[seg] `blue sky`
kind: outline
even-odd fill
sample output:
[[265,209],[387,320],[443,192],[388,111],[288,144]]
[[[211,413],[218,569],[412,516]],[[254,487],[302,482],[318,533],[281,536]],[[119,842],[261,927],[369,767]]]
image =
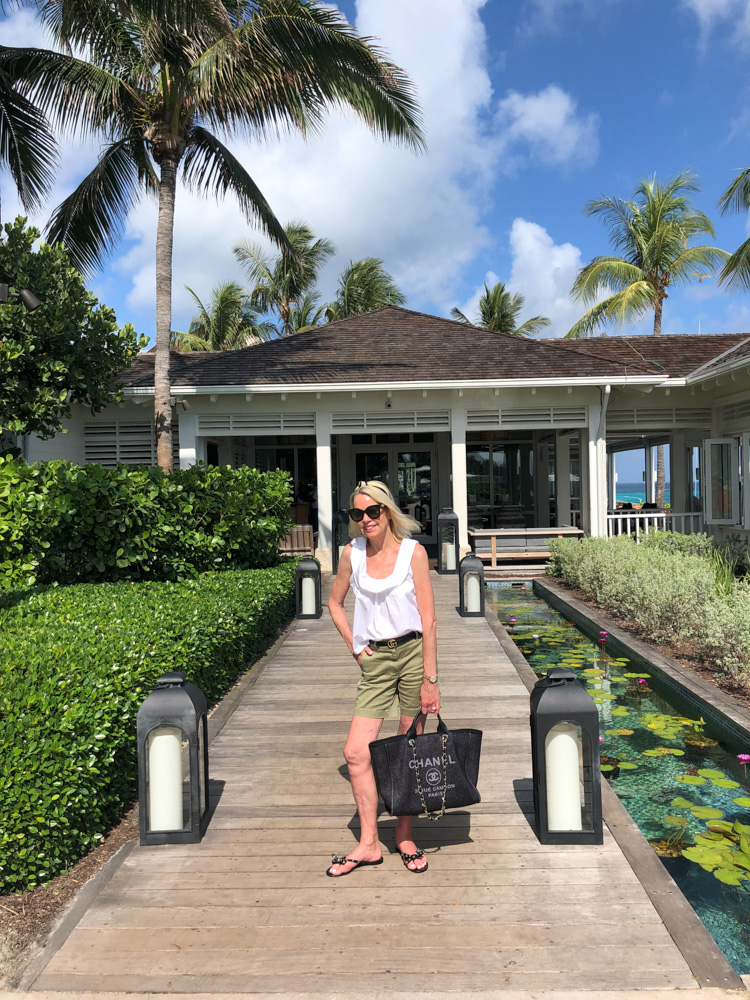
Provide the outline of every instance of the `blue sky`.
[[[750,0],[674,0],[670,3],[614,0],[359,0],[340,4],[343,12],[363,33],[374,36],[415,81],[423,104],[430,152],[422,156],[377,143],[353,119],[332,115],[322,136],[307,143],[293,136],[260,147],[238,142],[233,145],[283,221],[301,217],[337,244],[338,254],[321,278],[323,299],[333,296],[337,274],[348,260],[369,254],[382,257],[407,295],[409,307],[446,316],[455,304],[472,314],[484,281],[504,280],[527,298],[527,314],[543,313],[554,321],[549,334],[563,335],[580,312],[567,298],[577,268],[608,248],[604,228],[581,212],[586,200],[604,193],[628,197],[639,179],[654,174],[667,178],[687,167],[699,173],[703,189],[695,202],[715,220],[718,245],[732,251],[747,235],[746,217],[719,218],[714,205],[736,169],[747,166],[750,99],[746,68],[750,38]],[[258,239],[229,198],[223,205],[180,191],[176,224],[173,327],[185,328],[194,312],[186,283],[204,299],[218,280],[243,277],[230,251],[237,241]],[[153,335],[155,204],[145,200],[130,215],[127,235],[104,270],[91,278],[92,287],[118,314]],[[665,333],[724,332],[750,329],[750,299],[721,292],[710,279],[670,294],[664,317]],[[44,224],[52,208],[94,164],[97,149],[68,139],[56,190],[35,221]],[[0,23],[3,44],[45,43],[29,12],[17,12]],[[17,205],[7,175],[1,177],[4,219],[14,215]],[[649,333],[648,319],[629,332]]]

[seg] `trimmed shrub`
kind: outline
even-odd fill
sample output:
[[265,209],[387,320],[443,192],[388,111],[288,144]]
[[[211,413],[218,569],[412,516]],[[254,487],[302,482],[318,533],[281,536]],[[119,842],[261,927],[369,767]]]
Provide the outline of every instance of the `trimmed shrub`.
[[736,680],[744,680],[750,670],[750,587],[746,581],[739,581],[731,594],[708,602],[703,611],[699,632],[699,638],[707,657],[712,658],[722,672]]
[[252,659],[260,655],[294,611],[294,559],[271,569],[214,573],[177,583],[134,582],[75,586],[8,594],[0,600],[0,805],[0,893],[19,891],[47,881],[81,857],[119,817],[135,796],[137,778],[135,720],[138,707],[162,672],[181,670],[204,691],[210,705],[220,699]]
[[278,543],[288,529],[287,511],[292,499],[289,474],[281,471],[263,473],[245,466],[236,469],[199,465],[165,476],[160,468],[119,466],[109,470],[97,464],[79,466],[60,460],[31,466],[10,458],[0,459],[0,590],[46,583],[98,582],[131,579],[175,580],[213,569],[268,567],[278,562]]

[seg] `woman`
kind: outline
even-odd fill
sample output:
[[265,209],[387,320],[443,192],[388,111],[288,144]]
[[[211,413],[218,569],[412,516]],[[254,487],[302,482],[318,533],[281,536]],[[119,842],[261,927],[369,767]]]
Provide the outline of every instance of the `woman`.
[[[399,734],[405,734],[417,713],[438,713],[441,704],[437,681],[436,626],[433,593],[426,550],[408,536],[421,527],[398,508],[387,486],[378,480],[359,484],[350,497],[350,534],[354,539],[343,549],[328,605],[330,614],[360,669],[354,713],[344,751],[361,827],[359,845],[346,856],[334,859],[326,874],[334,878],[347,875],[359,867],[383,863],[377,827],[378,796],[368,746],[378,737],[383,721],[397,697],[400,708]],[[412,839],[412,816],[397,819],[395,844],[408,871],[424,873],[429,865]],[[353,629],[349,624],[343,601],[351,585],[355,596]]]

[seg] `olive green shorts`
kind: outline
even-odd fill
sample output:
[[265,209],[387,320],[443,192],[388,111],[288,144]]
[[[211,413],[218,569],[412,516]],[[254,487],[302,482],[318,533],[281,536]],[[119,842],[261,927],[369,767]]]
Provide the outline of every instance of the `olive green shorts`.
[[420,693],[424,674],[422,639],[418,638],[406,642],[392,649],[383,646],[373,650],[372,655],[363,654],[361,661],[361,674],[357,690],[354,715],[367,718],[387,718],[398,699],[400,714],[414,717],[421,709]]

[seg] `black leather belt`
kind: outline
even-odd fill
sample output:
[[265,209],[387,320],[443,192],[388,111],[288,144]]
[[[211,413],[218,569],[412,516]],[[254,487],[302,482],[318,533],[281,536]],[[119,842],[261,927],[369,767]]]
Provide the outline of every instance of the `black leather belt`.
[[404,635],[398,637],[385,640],[369,640],[368,644],[371,648],[376,649],[383,648],[394,649],[403,644],[409,641],[422,638],[422,633],[417,631],[412,631]]

